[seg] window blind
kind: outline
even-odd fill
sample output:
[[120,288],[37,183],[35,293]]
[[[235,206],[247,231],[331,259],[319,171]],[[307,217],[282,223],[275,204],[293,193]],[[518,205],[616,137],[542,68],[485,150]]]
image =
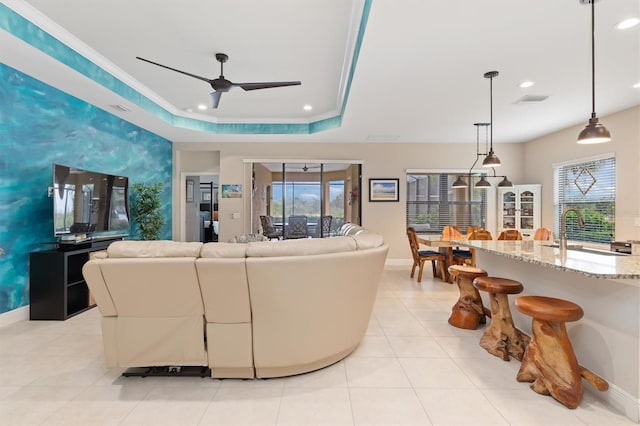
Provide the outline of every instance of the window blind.
[[566,217],[566,235],[568,240],[597,243],[611,243],[615,235],[615,197],[616,181],[615,156],[605,158],[588,160],[554,166],[554,187],[555,233],[559,236],[561,218],[564,211],[569,208],[574,208],[580,211],[585,224],[584,228],[579,227],[577,217],[574,213],[568,213]]
[[440,173],[411,173],[406,176],[407,183],[406,212],[406,224],[415,228],[418,233],[441,234],[444,226],[453,225],[457,227],[464,233],[468,226],[480,226],[484,228],[486,224],[486,190],[477,189],[473,186],[480,178],[473,175],[469,188],[452,188],[452,184],[460,174]]

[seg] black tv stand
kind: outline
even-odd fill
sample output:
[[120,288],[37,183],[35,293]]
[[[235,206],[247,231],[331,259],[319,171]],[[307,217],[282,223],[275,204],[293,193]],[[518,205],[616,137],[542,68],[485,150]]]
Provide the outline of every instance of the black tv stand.
[[65,251],[82,249],[82,248],[105,249],[114,241],[122,240],[126,235],[108,235],[110,236],[89,237],[85,239],[79,240],[72,240],[66,241],[62,240],[58,240],[56,244],[57,244],[58,250]]
[[30,274],[30,320],[65,320],[95,306],[86,283],[82,274],[82,268],[89,259],[92,252],[106,249],[111,242],[122,239],[122,236],[109,236],[112,238],[89,239],[78,241],[72,244],[58,242],[58,247],[56,249],[31,252],[29,268]]

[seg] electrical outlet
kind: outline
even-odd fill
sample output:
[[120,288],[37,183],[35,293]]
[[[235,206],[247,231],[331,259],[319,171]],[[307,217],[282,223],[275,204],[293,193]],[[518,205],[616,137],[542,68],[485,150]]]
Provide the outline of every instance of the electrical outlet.
[[51,187],[48,187],[48,191],[47,194],[49,198],[53,197],[53,187],[49,186]]
[[231,216],[232,218],[233,219],[240,219],[240,213],[235,212],[234,213],[233,212]]

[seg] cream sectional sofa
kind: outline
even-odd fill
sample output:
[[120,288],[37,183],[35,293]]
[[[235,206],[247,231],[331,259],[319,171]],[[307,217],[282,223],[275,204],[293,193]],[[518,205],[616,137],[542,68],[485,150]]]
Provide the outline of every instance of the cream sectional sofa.
[[224,243],[191,243],[167,241],[117,241],[84,265],[83,274],[101,313],[106,362],[109,367],[171,366],[210,366],[212,377],[225,378],[279,377],[311,371],[331,364],[345,357],[358,346],[367,328],[388,248],[380,235],[361,230],[357,234],[330,238],[256,242],[246,244]]

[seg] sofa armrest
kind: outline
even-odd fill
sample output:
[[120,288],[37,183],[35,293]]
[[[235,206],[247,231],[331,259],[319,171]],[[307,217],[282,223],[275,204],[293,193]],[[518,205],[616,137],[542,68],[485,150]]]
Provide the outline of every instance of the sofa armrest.
[[86,282],[102,316],[117,316],[118,313],[105,282],[100,266],[103,260],[98,258],[86,262],[83,266],[82,272]]

